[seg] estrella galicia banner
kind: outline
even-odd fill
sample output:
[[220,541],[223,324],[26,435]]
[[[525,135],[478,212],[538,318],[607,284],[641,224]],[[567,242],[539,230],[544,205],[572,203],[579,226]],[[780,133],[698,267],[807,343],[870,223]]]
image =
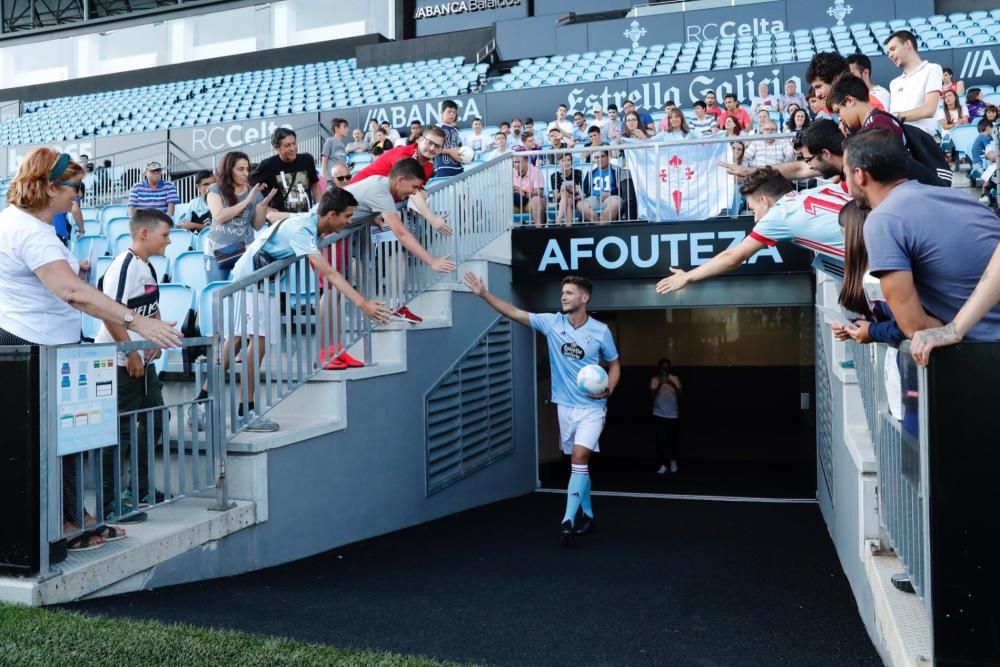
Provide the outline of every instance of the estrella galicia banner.
[[[620,223],[607,225],[536,228],[516,227],[511,234],[513,282],[535,282],[557,280],[568,274],[580,275],[595,280],[622,279],[658,279],[669,274],[670,266],[687,270],[703,264],[717,254],[740,243],[753,228],[753,221],[748,219],[717,218],[704,222],[676,224]],[[760,251],[729,275],[751,275],[805,273],[811,272],[812,253],[786,242]]]

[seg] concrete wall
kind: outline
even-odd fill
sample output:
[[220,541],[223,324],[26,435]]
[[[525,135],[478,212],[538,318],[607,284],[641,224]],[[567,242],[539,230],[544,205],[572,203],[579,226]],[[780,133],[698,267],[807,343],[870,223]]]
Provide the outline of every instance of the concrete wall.
[[[347,430],[270,451],[267,460],[268,521],[158,566],[146,585],[156,587],[250,571],[306,557],[330,549],[502,499],[530,492],[536,487],[537,472],[535,446],[533,333],[525,327],[514,326],[515,442],[513,453],[430,497],[425,496],[424,394],[436,381],[495,320],[496,314],[477,298],[463,291],[453,296],[452,328],[408,332],[406,373],[350,382],[347,401]],[[493,291],[510,299],[510,269],[491,263],[488,283]]]

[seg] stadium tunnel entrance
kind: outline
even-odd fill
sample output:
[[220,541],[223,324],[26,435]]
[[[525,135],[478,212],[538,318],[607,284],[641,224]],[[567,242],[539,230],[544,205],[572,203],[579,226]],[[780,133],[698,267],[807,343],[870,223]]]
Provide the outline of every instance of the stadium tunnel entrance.
[[[781,498],[816,498],[815,382],[814,367],[815,326],[812,275],[797,275],[719,278],[687,288],[681,306],[664,307],[648,281],[596,281],[590,312],[610,327],[618,346],[622,367],[621,381],[609,402],[608,417],[600,443],[601,453],[592,459],[591,474],[595,491]],[[568,458],[561,455],[555,406],[549,403],[550,374],[545,339],[536,337],[539,480],[542,488],[565,489],[569,473]],[[651,379],[658,374],[658,359],[669,358],[681,385],[676,471],[660,474],[655,445],[660,432],[652,411]],[[558,283],[521,290],[524,307],[549,312],[559,308]]]

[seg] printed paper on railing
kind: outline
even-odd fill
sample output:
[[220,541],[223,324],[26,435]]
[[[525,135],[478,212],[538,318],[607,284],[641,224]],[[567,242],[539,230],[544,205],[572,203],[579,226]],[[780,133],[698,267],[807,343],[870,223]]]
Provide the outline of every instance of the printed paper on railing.
[[729,161],[728,143],[701,144],[678,142],[659,146],[658,150],[653,148],[626,152],[630,175],[635,185],[639,217],[649,220],[689,220],[716,216],[729,209],[733,201],[735,181],[718,165],[718,161]]

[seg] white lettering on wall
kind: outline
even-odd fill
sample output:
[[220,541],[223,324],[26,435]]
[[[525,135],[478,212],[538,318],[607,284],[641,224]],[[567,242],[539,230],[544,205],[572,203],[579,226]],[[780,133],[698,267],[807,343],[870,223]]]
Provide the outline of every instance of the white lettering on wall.
[[[664,245],[664,264],[671,266],[698,266],[705,263],[718,252],[735,247],[745,238],[746,233],[740,230],[726,230],[701,232],[619,236],[609,235],[599,239],[591,236],[583,236],[571,238],[561,244],[559,239],[550,238],[547,242],[537,269],[541,273],[551,267],[557,267],[562,271],[579,271],[582,264],[594,263],[601,269],[613,271],[628,265],[641,269],[652,268],[660,262],[661,249]],[[777,246],[763,249],[751,257],[747,263],[755,265],[761,257],[767,257],[775,264],[782,264],[783,260]]]
[[699,41],[729,37],[770,34],[779,33],[785,31],[784,22],[778,19],[753,18],[750,23],[737,24],[733,21],[726,21],[719,23],[711,22],[700,25],[688,25],[686,29],[687,35],[687,41]]
[[[388,121],[393,128],[404,128],[414,121],[419,122],[423,125],[431,125],[439,123],[441,116],[440,103],[420,103],[375,107],[369,109],[362,123],[362,127],[367,127],[368,122],[373,119],[379,122]],[[454,99],[459,108],[458,123],[463,124],[471,124],[471,120],[477,117],[482,117],[475,99],[470,97],[466,99]]]
[[469,0],[440,3],[417,7],[414,14],[415,20],[469,13],[473,12],[499,9],[517,6],[521,4],[521,0]]
[[[67,153],[75,160],[82,154],[87,155],[93,158],[95,155],[94,141],[85,141],[63,144],[43,144],[48,147],[60,153]],[[39,146],[22,146],[20,147],[9,147],[7,157],[7,165],[8,173],[12,175],[17,171],[26,154]]]
[[227,149],[239,147],[256,142],[265,143],[269,141],[272,132],[279,127],[292,129],[292,125],[288,123],[278,124],[273,120],[262,120],[257,123],[249,123],[243,122],[213,127],[193,128],[191,135],[191,151],[195,154],[213,153]]

